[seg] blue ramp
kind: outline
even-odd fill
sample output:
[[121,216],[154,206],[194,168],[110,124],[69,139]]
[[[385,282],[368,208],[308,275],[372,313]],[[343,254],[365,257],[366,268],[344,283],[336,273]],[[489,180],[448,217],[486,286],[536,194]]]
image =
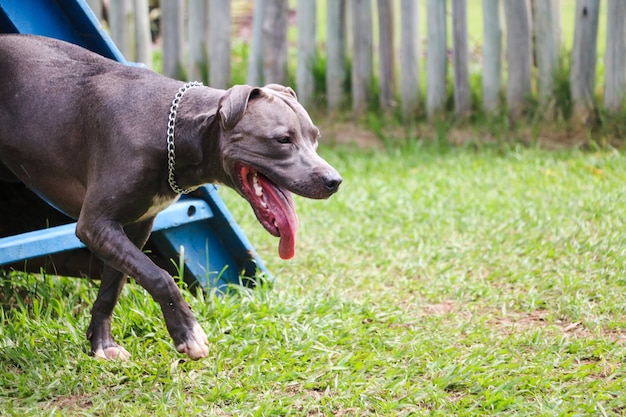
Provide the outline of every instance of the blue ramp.
[[[271,277],[262,261],[233,218],[218,194],[215,186],[207,185],[182,198],[176,203],[158,215],[146,250],[154,261],[174,275],[183,272],[186,281],[191,284],[198,284],[205,289],[223,289],[229,284],[253,285],[260,276]],[[44,268],[49,272],[62,275],[100,277],[102,263],[88,252],[75,235],[75,222],[42,202],[21,184],[0,183],[0,267],[37,272]],[[125,64],[133,64],[125,60],[84,0],[0,0],[0,33],[20,33],[46,36],[68,41]],[[182,265],[185,271],[178,271]]]

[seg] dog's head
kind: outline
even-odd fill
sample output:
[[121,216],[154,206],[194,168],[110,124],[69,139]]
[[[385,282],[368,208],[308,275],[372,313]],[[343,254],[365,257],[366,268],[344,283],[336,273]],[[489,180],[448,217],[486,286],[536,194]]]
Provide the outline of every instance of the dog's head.
[[238,191],[251,205],[259,222],[273,235],[280,237],[279,254],[284,259],[293,258],[298,221],[291,195],[291,192],[307,198],[322,199],[327,198],[337,191],[342,179],[338,172],[316,153],[320,132],[298,101],[292,88],[272,84],[262,88],[255,88],[247,86],[236,86],[228,90],[219,102],[218,116],[222,132],[220,139],[227,185]]

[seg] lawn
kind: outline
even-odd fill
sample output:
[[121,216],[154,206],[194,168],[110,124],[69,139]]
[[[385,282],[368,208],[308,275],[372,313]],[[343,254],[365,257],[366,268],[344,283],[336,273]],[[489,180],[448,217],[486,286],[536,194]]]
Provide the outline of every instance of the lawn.
[[518,416],[626,415],[626,273],[626,223],[626,164],[621,153],[611,150],[548,150],[504,144],[453,146],[413,141],[375,151],[340,145],[321,146],[321,152],[345,176],[341,191],[327,202],[296,199],[301,224],[296,258],[288,263],[277,258],[277,242],[258,225],[247,204],[231,191],[222,190],[223,197],[276,278],[274,283],[252,290],[239,290],[222,298],[186,296],[209,337],[211,357],[192,363],[174,351],[156,305],[134,284],[127,285],[115,315],[114,334],[133,356],[128,362],[104,362],[88,356],[84,335],[97,285],[87,280],[5,273],[0,283],[0,414],[10,416],[46,415],[51,416],[136,416],[395,415],[499,415]]

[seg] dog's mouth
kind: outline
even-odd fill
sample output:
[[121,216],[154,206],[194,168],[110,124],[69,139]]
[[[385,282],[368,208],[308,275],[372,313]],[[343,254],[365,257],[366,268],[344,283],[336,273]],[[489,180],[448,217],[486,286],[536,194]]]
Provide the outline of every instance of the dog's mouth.
[[296,236],[298,227],[298,220],[291,194],[288,190],[280,187],[254,168],[239,164],[238,170],[239,178],[244,195],[251,205],[258,220],[269,233],[280,238],[279,245],[279,254],[282,259],[291,259],[295,253]]

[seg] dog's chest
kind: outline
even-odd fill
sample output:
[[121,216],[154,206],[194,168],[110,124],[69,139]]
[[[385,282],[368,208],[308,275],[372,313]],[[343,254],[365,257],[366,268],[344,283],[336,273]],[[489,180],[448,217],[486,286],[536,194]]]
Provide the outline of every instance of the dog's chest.
[[141,221],[149,219],[154,217],[160,212],[168,207],[179,199],[180,194],[173,198],[159,195],[153,197],[151,205],[146,212],[137,219],[137,221]]

